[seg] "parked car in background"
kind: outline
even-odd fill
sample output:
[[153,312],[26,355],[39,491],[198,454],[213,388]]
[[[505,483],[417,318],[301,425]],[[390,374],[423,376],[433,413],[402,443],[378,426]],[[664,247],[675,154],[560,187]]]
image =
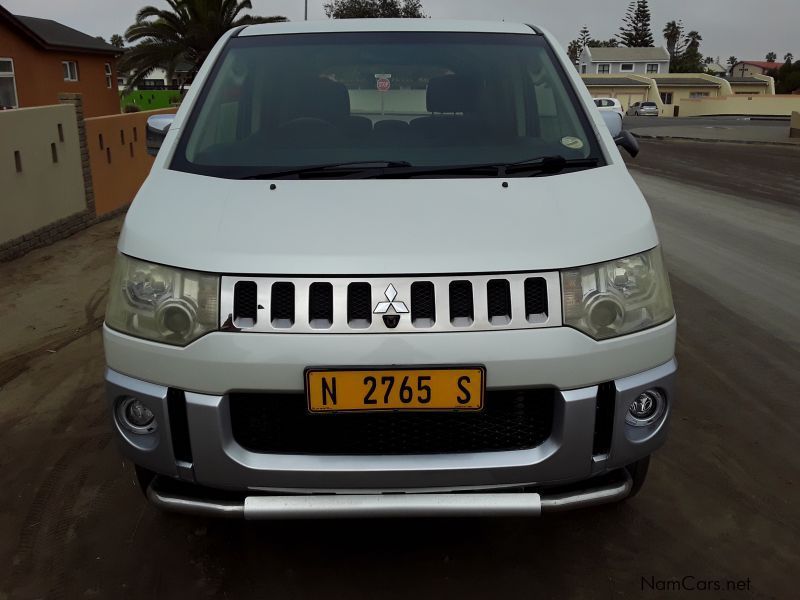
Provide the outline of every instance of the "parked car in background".
[[630,106],[626,114],[629,116],[653,116],[658,117],[660,112],[656,103],[654,102],[636,102]]
[[615,112],[622,116],[624,115],[624,110],[621,104],[618,99],[612,98],[594,98],[594,102],[596,107],[602,112]]
[[[502,22],[367,19],[249,25],[229,31],[211,52],[176,115],[154,115],[148,119],[148,147],[158,155],[127,216],[120,239],[104,331],[108,403],[118,439],[150,500],[166,510],[252,519],[311,517],[449,515],[535,515],[622,500],[635,494],[645,481],[650,455],[664,443],[674,397],[676,318],[652,214],[616,146],[635,155],[639,148],[616,113],[600,113],[563,49],[551,35],[532,26]],[[384,102],[404,110],[384,112]]]

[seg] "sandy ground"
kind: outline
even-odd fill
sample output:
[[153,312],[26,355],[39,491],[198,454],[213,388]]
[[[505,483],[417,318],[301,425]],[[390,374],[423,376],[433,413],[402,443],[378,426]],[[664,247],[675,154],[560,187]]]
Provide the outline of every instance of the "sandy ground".
[[650,202],[663,240],[679,316],[679,395],[670,441],[655,457],[646,489],[632,502],[535,520],[503,519],[254,523],[215,521],[161,514],[144,502],[114,444],[103,398],[100,324],[120,220],[108,222],[10,263],[0,264],[0,560],[0,598],[342,598],[473,597],[554,598],[633,597],[658,597],[643,579],[657,586],[689,576],[688,586],[706,580],[741,581],[750,591],[706,596],[784,598],[795,596],[800,534],[800,456],[797,452],[800,374],[800,206],[800,150],[645,141],[634,174]]

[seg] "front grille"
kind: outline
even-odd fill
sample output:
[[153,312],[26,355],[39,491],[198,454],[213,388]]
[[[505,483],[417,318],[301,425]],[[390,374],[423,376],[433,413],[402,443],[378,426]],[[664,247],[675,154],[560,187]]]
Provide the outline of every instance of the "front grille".
[[535,278],[529,278],[525,280],[525,308],[527,319],[532,322],[536,320],[540,320],[547,317],[548,311],[547,282],[542,278],[539,277]]
[[258,311],[257,290],[257,284],[253,281],[240,281],[236,283],[234,290],[234,324],[238,327],[252,327],[256,323]]
[[411,286],[411,315],[412,323],[417,327],[432,327],[436,321],[435,288],[433,282],[419,282],[414,282]]
[[489,320],[493,324],[500,325],[504,325],[510,322],[512,315],[510,283],[506,280],[495,279],[488,282],[487,289],[487,299]]
[[348,323],[352,328],[359,329],[368,328],[372,321],[372,293],[370,283],[353,283],[348,286],[347,307],[347,317]]
[[271,319],[273,327],[278,328],[289,328],[293,326],[295,322],[295,286],[290,282],[277,282],[272,285],[271,294]]
[[356,455],[398,455],[445,454],[523,450],[538,447],[549,438],[552,430],[555,389],[532,389],[507,391],[487,391],[484,409],[479,412],[414,412],[311,414],[307,412],[305,396],[296,394],[230,394],[230,409],[233,435],[238,444],[251,452],[273,454]]
[[451,323],[457,327],[468,327],[473,323],[474,317],[474,307],[473,300],[472,285],[470,281],[461,280],[451,282],[450,287],[449,299],[450,303],[450,315]]
[[323,282],[312,284],[309,289],[309,323],[312,328],[317,329],[327,329],[332,325],[333,317],[333,288],[330,283]]
[[559,273],[551,272],[533,274],[375,277],[371,278],[326,277],[302,278],[255,276],[223,276],[221,284],[220,325],[228,330],[249,333],[323,334],[328,333],[410,333],[523,329],[562,326]]

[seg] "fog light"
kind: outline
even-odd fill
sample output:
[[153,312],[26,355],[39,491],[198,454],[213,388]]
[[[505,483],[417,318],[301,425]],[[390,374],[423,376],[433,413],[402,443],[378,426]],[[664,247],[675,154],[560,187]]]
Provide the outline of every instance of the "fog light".
[[626,416],[626,422],[631,425],[641,427],[649,425],[659,420],[663,415],[666,409],[666,401],[664,396],[659,390],[648,390],[638,395],[629,407],[628,413]]
[[151,433],[156,430],[157,426],[153,412],[142,402],[138,398],[126,397],[117,403],[117,416],[118,420],[125,428],[134,433],[140,434]]

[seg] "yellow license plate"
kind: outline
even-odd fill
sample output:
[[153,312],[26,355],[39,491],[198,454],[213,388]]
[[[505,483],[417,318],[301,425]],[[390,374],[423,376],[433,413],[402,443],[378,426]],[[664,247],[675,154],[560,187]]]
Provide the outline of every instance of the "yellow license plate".
[[394,411],[423,411],[428,410],[449,411],[479,411],[483,406],[485,371],[483,367],[463,368],[382,369],[352,370],[307,369],[306,374],[306,391],[309,410],[313,412]]

